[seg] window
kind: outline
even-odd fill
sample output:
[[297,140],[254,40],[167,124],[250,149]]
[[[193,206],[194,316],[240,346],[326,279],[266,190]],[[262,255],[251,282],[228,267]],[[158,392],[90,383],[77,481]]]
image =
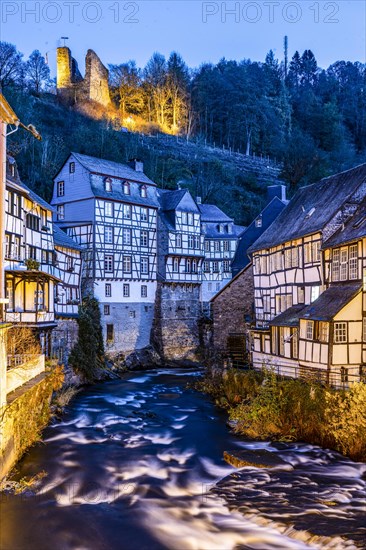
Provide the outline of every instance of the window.
[[112,273],[113,273],[113,269],[114,259],[113,255],[105,255],[104,258],[104,268],[105,272]]
[[57,208],[57,220],[63,220],[65,217],[65,210],[64,205],[58,205]]
[[337,343],[346,343],[347,341],[347,323],[345,322],[335,322],[334,325],[334,342]]
[[220,250],[220,241],[214,241],[214,250],[215,252],[219,252]]
[[127,204],[124,204],[123,207],[123,215],[125,219],[131,219],[132,217],[132,212],[131,205]]
[[220,289],[220,283],[216,283],[216,291],[219,291]]
[[64,181],[61,181],[57,182],[57,196],[59,197],[64,196],[64,192],[65,188]]
[[311,303],[315,301],[319,297],[320,293],[320,287],[318,286],[312,286],[311,289],[311,297],[310,299]]
[[44,291],[42,290],[36,290],[34,293],[34,309],[37,310],[43,310],[45,309],[44,298]]
[[143,185],[143,186],[140,187],[140,195],[142,198],[146,198],[147,196],[147,187]]
[[204,244],[205,252],[210,252],[210,241],[208,241],[206,240]]
[[193,235],[189,235],[188,238],[188,247],[189,249],[193,249],[194,247],[194,237]]
[[290,248],[286,248],[285,251],[285,268],[287,269],[292,267],[292,249]]
[[328,342],[328,327],[329,327],[328,323],[324,322],[319,322],[319,341],[322,342]]
[[144,247],[148,246],[148,231],[144,230],[142,230],[140,234],[140,245]]
[[320,262],[321,258],[320,243],[321,245],[320,241],[314,241],[316,242],[312,242],[312,261],[315,262]]
[[278,327],[279,335],[279,355],[284,356],[285,354],[285,348],[284,331],[284,327]]
[[363,317],[362,325],[362,329],[363,341],[365,344],[366,340],[366,317]]
[[209,273],[210,271],[210,265],[208,261],[204,261],[203,266],[203,270],[205,273]]
[[228,252],[229,250],[229,241],[225,240],[224,242],[223,240],[223,250],[224,252]]
[[130,186],[129,182],[125,181],[124,183],[123,181],[123,193],[126,195],[130,195]]
[[112,179],[108,177],[107,176],[104,180],[105,190],[107,192],[112,192]]
[[181,220],[182,224],[187,224],[187,214],[186,212],[182,212],[181,215]]
[[141,257],[140,263],[141,269],[141,274],[145,274],[145,275],[149,273],[149,261],[148,257]]
[[192,260],[192,273],[197,273],[197,260]]
[[106,327],[106,336],[107,342],[113,342],[114,340],[114,325],[112,324],[107,324]]
[[129,297],[130,295],[130,285],[128,284],[123,284],[123,297]]
[[17,194],[9,192],[9,198],[10,206],[9,210],[12,215],[17,217],[21,217],[21,198]]
[[188,213],[187,220],[188,221],[188,225],[193,225],[194,223],[194,218],[192,213]]
[[135,318],[136,316],[136,312],[134,310],[130,310],[132,311],[129,311],[129,317],[131,318]]
[[350,246],[349,251],[349,279],[357,279],[358,277],[358,244]]
[[339,249],[335,249],[334,251],[333,249],[332,266],[332,279],[335,283],[335,281],[339,281],[340,273],[340,251]]
[[105,286],[105,296],[107,297],[111,297],[112,295],[112,290],[111,285],[110,283],[106,283]]
[[20,249],[21,251],[20,237],[18,236],[13,236],[13,241],[10,234],[6,234],[6,239],[5,256],[11,259],[18,260],[22,259],[21,258],[21,254]]
[[255,227],[259,228],[262,227],[262,218],[260,215],[255,221]]
[[67,265],[67,271],[71,272],[74,271],[73,258],[71,256],[67,256],[66,267]]
[[212,290],[212,283],[208,283],[208,291],[211,292]]
[[311,242],[308,242],[304,244],[304,264],[311,263],[312,259],[311,254]]
[[298,332],[296,328],[292,328],[291,331],[291,344],[292,358],[298,358]]
[[14,308],[14,293],[13,282],[11,281],[7,281],[6,286],[6,296],[9,302],[8,302],[7,306],[6,306],[8,310],[13,310]]
[[223,272],[225,273],[229,273],[230,271],[230,261],[225,260],[224,262],[223,260]]
[[132,267],[131,256],[123,256],[123,272],[126,273],[131,273]]
[[198,250],[200,249],[200,238],[199,236],[195,236],[194,239],[194,248]]
[[141,288],[141,296],[142,298],[146,298],[147,296],[147,287],[146,285],[142,285]]
[[185,271],[186,273],[190,273],[191,271],[191,261],[190,259],[186,259],[185,262]]
[[26,216],[26,227],[33,230],[38,231],[39,231],[40,227],[40,218],[32,214],[28,213]]
[[182,235],[180,234],[176,234],[175,238],[176,248],[182,248]]
[[113,217],[113,206],[114,206],[112,202],[106,202],[104,203],[105,211],[105,216],[108,217]]
[[104,240],[105,244],[113,244],[114,240],[114,230],[113,226],[105,226],[104,231]]
[[314,332],[314,322],[312,321],[306,321],[306,339],[311,340],[313,340]]
[[294,267],[298,267],[299,265],[299,249],[297,246],[293,246],[291,250],[291,266]]
[[131,245],[131,229],[125,228],[123,228],[122,234],[123,244],[126,245]]
[[69,165],[69,172],[70,174],[75,173],[75,162],[70,162]]
[[178,271],[179,273],[179,259],[177,258],[173,258],[173,272],[177,273]]
[[29,245],[28,250],[28,258],[37,260],[37,250],[35,246]]
[[348,250],[349,249],[345,248],[340,250],[340,280],[347,280],[348,272]]
[[140,213],[140,220],[143,221],[148,221],[148,209],[146,208],[141,208]]
[[110,306],[108,305],[104,305],[104,315],[110,315]]
[[212,262],[213,271],[214,273],[218,273],[219,271],[219,262],[217,261],[213,261],[215,262]]

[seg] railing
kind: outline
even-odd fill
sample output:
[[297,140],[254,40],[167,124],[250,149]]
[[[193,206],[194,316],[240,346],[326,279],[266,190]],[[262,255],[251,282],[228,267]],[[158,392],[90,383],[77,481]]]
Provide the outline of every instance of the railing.
[[15,368],[27,363],[37,358],[37,355],[31,354],[17,354],[15,355],[8,355],[7,358],[7,369]]

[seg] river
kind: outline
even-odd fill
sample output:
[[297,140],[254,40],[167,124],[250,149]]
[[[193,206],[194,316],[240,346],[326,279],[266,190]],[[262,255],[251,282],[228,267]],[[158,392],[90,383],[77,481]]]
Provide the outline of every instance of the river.
[[[366,464],[354,463],[336,453],[304,444],[272,445],[267,442],[249,442],[230,433],[227,427],[225,414],[218,410],[207,397],[186,386],[199,374],[188,369],[166,370],[125,374],[123,379],[92,386],[79,393],[71,403],[61,421],[56,421],[45,430],[43,442],[30,449],[18,466],[18,479],[46,471],[35,494],[11,495],[3,494],[1,498],[0,550],[146,550],[340,549],[366,548]],[[278,454],[286,463],[273,469],[242,468],[240,472],[223,461],[223,451],[235,449],[266,449]]]

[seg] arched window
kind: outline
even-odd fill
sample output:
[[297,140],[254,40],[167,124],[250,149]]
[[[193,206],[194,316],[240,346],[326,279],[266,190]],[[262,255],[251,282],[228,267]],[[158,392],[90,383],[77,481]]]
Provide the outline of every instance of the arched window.
[[196,273],[197,271],[197,262],[196,260],[192,260],[192,273]]
[[130,185],[128,181],[124,181],[123,184],[123,193],[126,195],[130,195]]
[[147,187],[144,185],[143,184],[140,188],[140,195],[142,198],[146,198],[147,196]]

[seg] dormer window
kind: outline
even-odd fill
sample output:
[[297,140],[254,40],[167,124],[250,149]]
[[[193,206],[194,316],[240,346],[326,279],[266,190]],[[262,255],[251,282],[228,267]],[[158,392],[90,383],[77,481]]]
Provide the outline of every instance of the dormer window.
[[16,175],[15,164],[10,164],[10,173],[11,177],[15,178]]
[[69,165],[69,172],[70,174],[75,173],[75,162],[70,162]]
[[147,198],[147,187],[144,185],[140,187],[140,194],[141,198]]
[[123,184],[123,193],[126,195],[130,195],[130,185],[128,181],[124,181]]
[[259,228],[262,227],[262,218],[260,215],[255,221],[255,227]]
[[105,191],[108,192],[112,192],[112,179],[108,177],[104,179]]

